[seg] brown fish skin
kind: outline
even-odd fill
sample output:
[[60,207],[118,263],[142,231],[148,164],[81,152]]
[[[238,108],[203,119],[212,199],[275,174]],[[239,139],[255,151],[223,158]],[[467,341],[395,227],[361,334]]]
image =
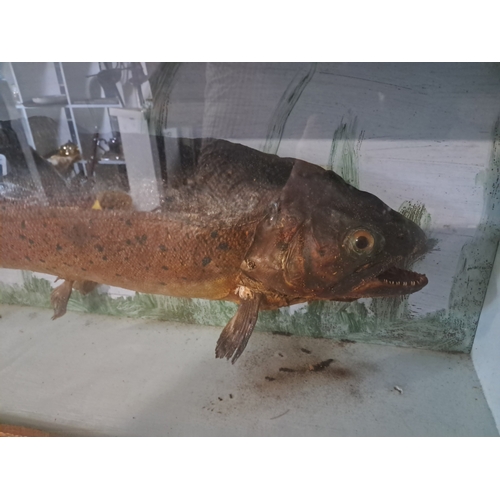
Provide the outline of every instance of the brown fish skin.
[[426,236],[418,226],[390,208],[374,195],[353,188],[332,172],[304,161],[270,155],[224,141],[211,141],[200,154],[187,179],[178,178],[179,187],[167,192],[166,202],[160,212],[139,212],[122,209],[104,210],[62,206],[42,207],[23,202],[0,202],[0,266],[53,274],[71,282],[88,280],[143,292],[181,297],[234,301],[239,304],[237,313],[223,330],[216,347],[216,356],[236,361],[243,351],[253,330],[260,309],[273,309],[292,304],[317,300],[351,301],[359,298],[404,295],[416,292],[428,283],[424,275],[398,268],[422,255],[427,249]]
[[[66,313],[67,305],[73,289],[77,290],[81,295],[86,295],[94,290],[99,284],[95,282],[87,280],[69,281],[65,280],[64,282],[52,291],[50,300],[54,310],[53,320],[63,316]],[[129,210],[133,209],[133,200],[129,194],[119,191],[105,191],[99,192],[91,209],[98,210],[116,209],[125,210]]]
[[246,276],[259,283],[262,291],[269,289],[288,297],[300,297],[302,301],[321,300],[333,300],[342,301],[368,297],[403,295],[416,292],[427,284],[427,278],[421,274],[401,270],[396,267],[425,253],[427,249],[427,239],[420,227],[386,205],[374,195],[355,189],[334,173],[297,159],[288,181],[267,215],[257,226],[254,239],[242,265]]
[[241,271],[239,267],[253,235],[254,227],[248,224],[237,227],[203,227],[155,213],[86,210],[72,207],[51,207],[34,209],[28,206],[0,204],[0,236],[1,240],[0,267],[23,269],[57,275],[69,281],[88,280],[131,289],[139,292],[196,298],[238,300],[233,292],[237,286],[237,278]]

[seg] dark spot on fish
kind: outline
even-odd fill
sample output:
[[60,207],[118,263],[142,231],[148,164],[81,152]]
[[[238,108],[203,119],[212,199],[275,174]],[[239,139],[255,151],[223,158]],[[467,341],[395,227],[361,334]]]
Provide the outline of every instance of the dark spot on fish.
[[146,266],[145,269],[147,272],[150,268],[150,266]]
[[278,331],[272,331],[272,334],[277,335],[288,336],[292,336],[292,333],[288,332]]
[[346,339],[341,339],[341,342],[346,343],[353,343],[353,344],[357,342],[352,340]]
[[93,260],[89,260],[89,264],[94,264]]
[[166,286],[166,283],[164,282],[160,282],[158,283],[162,286]]
[[25,256],[25,259],[29,261],[31,261],[30,257],[29,256]]
[[19,235],[20,239],[25,240],[27,239],[25,235],[21,234]]
[[167,251],[167,247],[166,249],[165,245],[159,245],[159,247],[160,251],[165,252]]
[[185,277],[181,277],[181,279],[187,281],[187,278]]
[[224,243],[220,243],[217,248],[220,250],[224,251],[229,250],[229,247],[227,243],[223,242]]
[[335,360],[332,359],[327,359],[327,360],[317,363],[313,365],[310,365],[309,370],[315,372],[324,370],[327,367]]
[[127,245],[131,245],[132,243],[133,242],[129,239],[126,239],[126,243]]
[[290,368],[285,367],[282,367],[278,369],[280,370],[278,371],[290,373],[292,372],[295,372],[295,370]]
[[115,274],[116,277],[120,277],[123,275],[116,273]]
[[211,262],[211,258],[209,258],[208,256],[206,257],[202,260],[202,266],[204,267],[206,266]]
[[56,249],[57,251],[61,251],[62,249],[62,247],[58,244],[57,243]]
[[307,349],[303,348],[301,348],[301,351],[307,354],[311,354],[311,351]]
[[230,399],[234,398],[233,397],[233,395],[231,394],[229,394]]
[[81,270],[85,272],[87,271],[87,269],[82,267],[81,266]]
[[166,271],[168,271],[169,268],[166,266],[162,266],[162,269]]
[[218,398],[219,401],[223,401],[223,398],[219,397]]
[[102,245],[97,244],[93,247],[98,251],[101,252],[103,252],[104,248]]
[[278,354],[280,357],[284,357],[282,353],[278,353]]
[[216,231],[212,231],[210,236],[213,238],[217,238],[218,234],[218,232]]
[[273,381],[276,379],[272,377],[266,376],[265,379],[269,381]]
[[106,255],[105,254],[102,258],[102,260],[107,261],[108,259]]
[[43,259],[39,259],[39,262],[45,263],[46,261]]
[[29,244],[32,245],[34,244],[34,241],[32,239],[28,239]]
[[21,228],[24,229],[26,228],[26,224],[24,219],[21,223]]
[[141,245],[144,245],[146,243],[147,239],[147,235],[143,234],[145,235],[139,236],[135,236],[136,241]]
[[45,223],[42,224],[45,229],[47,227],[47,223],[43,222]]
[[130,219],[127,219],[125,223],[127,226],[131,227],[132,225],[132,223]]
[[86,224],[77,221],[74,225],[67,229],[63,228],[62,231],[65,236],[73,242],[76,246],[81,247],[85,244],[90,237],[89,230]]

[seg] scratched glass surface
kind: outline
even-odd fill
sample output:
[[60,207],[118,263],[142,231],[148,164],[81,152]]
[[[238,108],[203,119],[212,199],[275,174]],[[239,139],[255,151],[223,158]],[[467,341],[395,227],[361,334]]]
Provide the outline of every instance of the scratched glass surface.
[[215,355],[235,361],[242,354],[253,330],[466,352],[471,348],[498,242],[500,146],[500,67],[496,64],[199,63],[46,63],[0,63],[0,303],[52,308],[54,319],[73,311],[221,326]]

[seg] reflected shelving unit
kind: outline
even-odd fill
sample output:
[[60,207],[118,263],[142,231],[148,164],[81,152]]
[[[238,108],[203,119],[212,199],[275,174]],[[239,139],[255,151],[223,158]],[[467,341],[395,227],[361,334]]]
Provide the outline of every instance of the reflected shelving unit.
[[[10,84],[28,144],[44,156],[50,151],[69,141],[78,145],[83,159],[75,168],[80,171],[85,168],[86,159],[90,158],[92,154],[94,133],[98,131],[100,139],[109,140],[120,132],[118,120],[110,114],[110,108],[140,108],[137,87],[130,82],[130,74],[126,63],[70,62],[25,62],[21,63],[0,63],[0,73]],[[114,83],[117,94],[110,96],[109,87],[105,89],[98,77],[99,72],[110,67],[116,69],[119,79]],[[99,165],[112,165],[125,169],[126,159],[100,159]],[[145,82],[141,87],[141,94],[150,95],[149,83]],[[50,140],[46,140],[48,128],[52,128]],[[144,73],[147,65],[141,63]]]

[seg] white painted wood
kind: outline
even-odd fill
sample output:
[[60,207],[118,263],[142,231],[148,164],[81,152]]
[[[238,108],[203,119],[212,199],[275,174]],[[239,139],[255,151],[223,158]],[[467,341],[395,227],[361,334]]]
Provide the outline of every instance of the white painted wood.
[[500,282],[500,247],[499,247],[489,284],[471,354],[472,359],[486,398],[496,422],[497,426],[500,432],[500,309],[499,304]]

